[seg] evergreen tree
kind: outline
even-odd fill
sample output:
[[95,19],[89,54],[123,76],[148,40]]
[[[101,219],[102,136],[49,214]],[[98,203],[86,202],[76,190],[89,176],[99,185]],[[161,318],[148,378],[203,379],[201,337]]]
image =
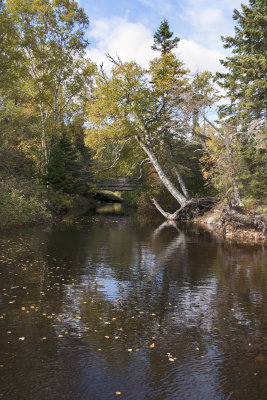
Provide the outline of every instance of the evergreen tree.
[[171,32],[169,26],[168,22],[165,18],[161,23],[157,31],[155,32],[154,37],[154,44],[151,46],[152,50],[159,51],[163,54],[165,54],[169,52],[177,46],[180,39],[177,37],[172,38],[173,36],[173,32]]
[[84,189],[79,180],[79,155],[71,141],[70,136],[64,131],[59,139],[55,139],[52,147],[49,161],[48,166],[48,170],[46,180],[51,187],[57,191],[61,191],[68,194],[81,194]]
[[249,5],[241,5],[243,11],[234,10],[233,18],[237,21],[234,37],[222,37],[225,48],[231,48],[233,55],[220,62],[228,69],[228,73],[224,73],[218,74],[221,86],[226,89],[231,102],[230,106],[224,106],[222,109],[226,115],[234,115],[238,114],[243,117],[249,122],[253,119],[259,119],[266,123],[267,99],[267,83],[266,79],[267,65],[267,4],[265,0],[249,0]]

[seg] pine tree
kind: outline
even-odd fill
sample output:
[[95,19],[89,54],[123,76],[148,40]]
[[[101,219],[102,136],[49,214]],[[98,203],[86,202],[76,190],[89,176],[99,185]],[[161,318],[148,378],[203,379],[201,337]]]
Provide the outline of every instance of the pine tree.
[[249,122],[253,119],[259,119],[266,123],[267,99],[267,83],[266,79],[267,67],[267,4],[265,0],[249,0],[249,5],[241,5],[243,11],[234,10],[233,18],[237,21],[234,37],[222,37],[225,48],[231,48],[233,55],[220,62],[228,69],[228,73],[218,74],[221,86],[226,89],[231,102],[230,106],[224,106],[222,110],[228,115],[234,115],[238,114],[244,118]]
[[59,139],[55,139],[52,147],[48,166],[48,170],[46,180],[53,189],[57,191],[61,191],[68,194],[79,194],[83,192],[83,188],[79,180],[79,157],[77,152],[69,136],[66,132],[63,132]]
[[154,36],[154,44],[151,46],[152,50],[159,51],[163,54],[165,54],[169,52],[176,47],[180,39],[177,37],[172,38],[173,36],[173,32],[171,32],[169,26],[168,22],[165,18],[161,23],[158,29],[155,33]]

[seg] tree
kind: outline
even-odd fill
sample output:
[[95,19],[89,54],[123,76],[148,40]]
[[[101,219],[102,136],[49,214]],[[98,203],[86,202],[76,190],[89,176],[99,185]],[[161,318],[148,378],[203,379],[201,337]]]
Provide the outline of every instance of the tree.
[[[91,101],[87,109],[91,127],[88,131],[88,142],[95,151],[95,157],[101,159],[110,159],[113,150],[115,154],[115,161],[119,160],[120,154],[126,149],[133,154],[138,154],[140,165],[145,160],[152,164],[164,186],[178,202],[182,208],[191,200],[188,192],[184,178],[181,173],[181,161],[177,160],[177,143],[183,144],[184,150],[190,141],[192,113],[195,109],[192,101],[188,101],[188,95],[190,88],[187,72],[182,62],[178,60],[172,51],[173,45],[161,52],[161,56],[151,61],[149,69],[146,71],[134,62],[123,63],[110,58],[113,64],[111,76],[107,76],[101,69],[96,80],[96,88]],[[179,210],[173,214],[166,213],[154,199],[154,204],[167,219],[174,219],[178,217]],[[141,149],[146,157],[142,159],[142,154]],[[133,161],[133,156],[129,159]]]
[[154,43],[151,47],[154,51],[159,51],[163,54],[167,53],[171,51],[175,48],[176,48],[180,39],[177,37],[172,38],[173,36],[173,32],[171,32],[169,26],[168,22],[165,18],[161,23],[157,31],[155,32],[154,37]]
[[237,21],[234,37],[222,37],[225,48],[232,49],[232,55],[221,62],[228,70],[228,72],[217,74],[222,86],[227,90],[227,95],[231,101],[230,105],[226,105],[221,109],[228,115],[238,115],[249,124],[252,119],[257,119],[266,122],[267,114],[267,83],[266,79],[267,65],[267,56],[266,52],[267,44],[267,3],[263,0],[249,0],[249,5],[241,5],[243,11],[234,10],[233,18]]
[[255,198],[259,199],[264,196],[266,184],[266,154],[265,150],[266,146],[267,88],[266,80],[267,64],[266,48],[267,44],[267,6],[265,1],[259,0],[249,0],[249,5],[241,5],[242,11],[234,10],[233,18],[237,21],[234,37],[222,37],[225,48],[232,49],[232,55],[220,62],[228,69],[228,73],[218,73],[219,84],[225,89],[230,102],[219,108],[220,121],[221,127],[215,129],[213,139],[207,141],[207,148],[211,151],[210,158],[215,160],[213,175],[215,186],[220,187],[221,195],[228,197],[230,205],[242,205],[242,199]]
[[40,115],[40,131],[42,151],[42,158],[41,163],[43,167],[49,163],[50,142],[57,129],[57,126],[80,106],[81,95],[86,91],[86,87],[91,83],[91,78],[94,66],[84,58],[86,47],[88,43],[84,36],[84,30],[88,24],[88,19],[84,12],[75,1],[67,0],[6,0],[5,6],[8,14],[14,25],[18,39],[19,48],[23,55],[21,65],[24,72],[18,83],[18,90],[24,93]]
[[80,170],[78,160],[79,160],[79,156],[71,140],[69,135],[64,130],[60,138],[55,138],[51,149],[51,153],[47,169],[48,170],[46,178],[47,183],[54,189],[57,191],[61,191],[65,193],[73,195],[82,193],[84,189],[79,180],[79,172]]
[[12,21],[9,16],[5,8],[3,0],[0,0],[0,52],[1,56],[0,61],[0,88],[1,104],[3,101],[3,97],[5,97],[7,89],[11,87],[17,77],[18,68],[17,67],[20,56],[21,55],[17,48],[17,39]]

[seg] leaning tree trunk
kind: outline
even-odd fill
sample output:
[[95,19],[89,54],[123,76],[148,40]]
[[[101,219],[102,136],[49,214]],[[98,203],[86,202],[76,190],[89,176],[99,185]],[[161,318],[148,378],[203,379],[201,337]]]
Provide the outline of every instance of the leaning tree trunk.
[[160,179],[163,184],[181,206],[185,205],[187,201],[186,197],[177,189],[167,176],[163,170],[157,158],[152,150],[138,137],[136,137],[136,139],[139,144],[143,150],[144,150],[151,162],[157,172]]
[[[178,210],[173,213],[169,213],[163,210],[162,208],[155,199],[151,199],[158,210],[167,220],[172,221],[182,219],[188,219],[192,218],[197,214],[202,214],[210,209],[213,204],[218,201],[214,198],[210,198],[190,199],[187,191],[183,181],[179,184],[182,186],[181,183],[184,185],[183,192],[184,194],[181,193],[170,180],[165,173],[162,168],[157,158],[152,149],[148,146],[137,136],[136,139],[142,149],[144,150],[155,169],[161,181],[167,189],[177,201],[181,206]],[[179,176],[179,172],[177,169],[178,174]]]

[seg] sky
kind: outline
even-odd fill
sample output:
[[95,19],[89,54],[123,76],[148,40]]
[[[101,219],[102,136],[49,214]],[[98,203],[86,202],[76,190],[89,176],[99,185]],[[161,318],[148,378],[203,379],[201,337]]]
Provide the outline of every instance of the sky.
[[[241,0],[115,0],[79,0],[79,5],[84,8],[90,20],[90,24],[87,34],[90,45],[88,49],[88,54],[91,59],[98,64],[104,63],[104,67],[108,69],[109,63],[105,55],[109,53],[114,57],[119,56],[122,61],[129,61],[134,60],[144,67],[148,66],[149,61],[157,55],[150,49],[153,42],[153,35],[164,18],[168,20],[170,26],[170,30],[174,32],[174,36],[178,36],[180,41],[176,50],[178,56],[192,72],[208,70],[214,72],[224,70],[219,61],[230,54],[229,50],[225,50],[221,40],[221,36],[233,35],[235,22],[232,18],[234,8],[241,9]],[[249,0],[244,0],[242,4],[247,4]]]

